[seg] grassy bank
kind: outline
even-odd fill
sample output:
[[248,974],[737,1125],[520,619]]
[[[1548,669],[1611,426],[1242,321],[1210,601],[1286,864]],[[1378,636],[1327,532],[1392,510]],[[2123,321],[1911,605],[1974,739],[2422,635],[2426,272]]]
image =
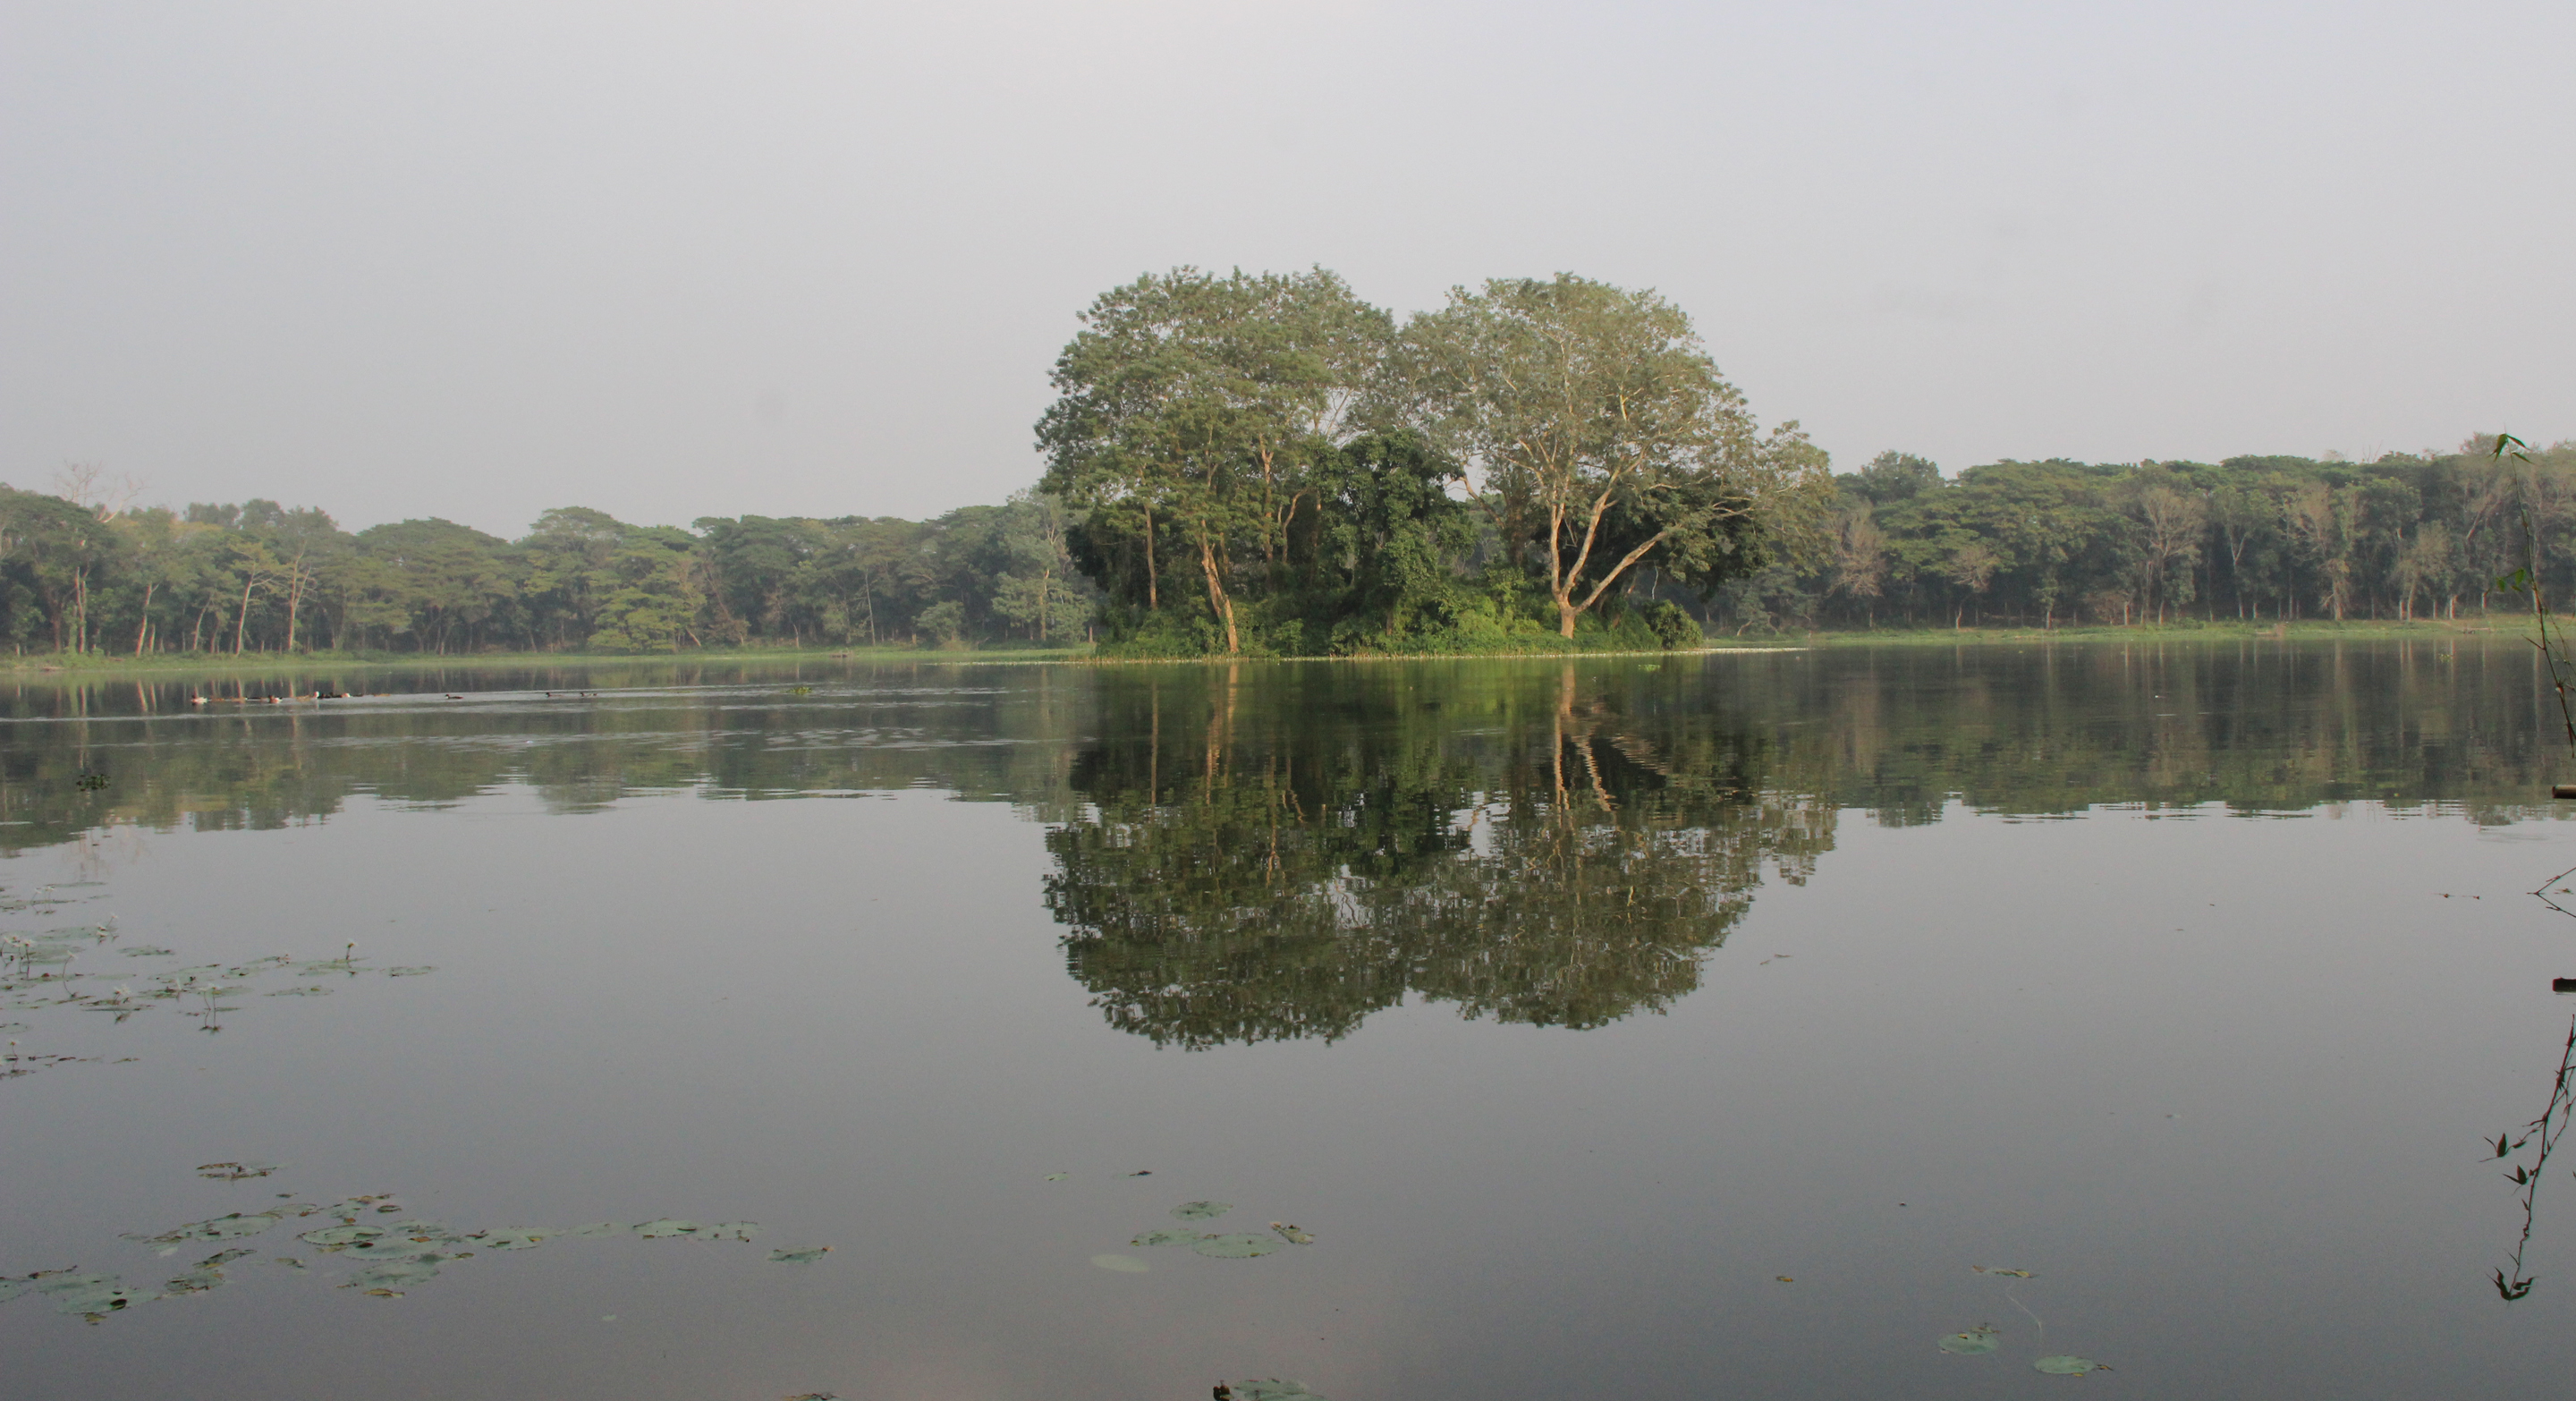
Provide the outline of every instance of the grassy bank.
[[[1087,647],[921,648],[899,647],[711,649],[659,654],[544,652],[445,654],[341,652],[219,654],[30,654],[0,661],[0,672],[22,682],[52,677],[83,681],[160,676],[255,679],[360,673],[433,673],[462,671],[605,672],[704,667],[860,664],[1009,664],[1083,662],[1104,665],[1223,661],[1226,657],[1106,657]],[[1799,632],[1710,639],[1709,646],[1679,652],[1771,650],[1815,646],[1917,646],[2294,641],[2521,641],[2528,633],[2526,620],[2498,615],[2457,621],[2301,621],[2288,623],[2186,622],[2135,626],[1918,628]],[[1576,649],[1563,652],[1519,651],[1308,658],[1304,660],[1387,661],[1674,655],[1621,649]]]
[[2453,621],[2425,620],[2399,621],[2192,622],[2122,626],[1925,628],[1822,631],[1786,635],[1813,646],[1877,645],[1950,646],[1973,644],[2020,644],[2176,642],[2446,640],[2455,641],[2520,640],[2530,633],[2526,619],[2498,615]]
[[571,670],[594,671],[716,665],[759,665],[903,662],[924,663],[1012,663],[1065,661],[1089,656],[1090,648],[858,648],[717,649],[655,654],[597,654],[562,652],[470,653],[438,654],[341,652],[220,654],[160,653],[140,657],[94,654],[31,654],[11,659],[1,670],[20,680],[52,675],[86,680],[175,675],[257,678],[345,671],[422,672],[477,670]]

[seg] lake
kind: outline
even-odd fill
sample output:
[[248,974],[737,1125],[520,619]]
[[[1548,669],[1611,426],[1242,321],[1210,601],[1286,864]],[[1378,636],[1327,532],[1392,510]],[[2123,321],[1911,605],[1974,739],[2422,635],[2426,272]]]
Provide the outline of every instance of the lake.
[[670,665],[539,673],[318,671],[292,684],[361,694],[278,705],[285,680],[21,684],[0,693],[0,914],[9,953],[0,1103],[0,1397],[1199,1399],[1227,1379],[1239,1397],[1983,1397],[2079,1384],[2158,1397],[2401,1397],[2557,1390],[2576,1358],[2576,1156],[2523,1185],[2568,1060],[2576,947],[2575,842],[2546,792],[2576,772],[2528,647],[2466,636],[2418,642],[1840,648],[1565,660],[1170,665]]

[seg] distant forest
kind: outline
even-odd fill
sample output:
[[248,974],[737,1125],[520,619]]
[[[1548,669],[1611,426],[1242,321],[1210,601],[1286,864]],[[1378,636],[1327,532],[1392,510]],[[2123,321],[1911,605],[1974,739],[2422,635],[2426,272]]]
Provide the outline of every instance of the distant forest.
[[[265,502],[118,509],[74,499],[91,495],[76,482],[59,495],[0,488],[0,631],[21,651],[272,653],[290,650],[668,652],[744,646],[1079,645],[1097,634],[1105,598],[1077,564],[1073,515],[1060,500],[1034,492],[920,521],[885,518],[701,518],[692,529],[632,526],[583,507],[549,511],[515,542],[437,518],[344,531],[324,511]],[[2216,463],[1997,462],[1945,477],[1924,459],[1892,453],[1836,478],[1833,505],[1815,539],[1793,554],[1702,593],[1650,575],[1619,599],[1632,612],[1668,600],[1713,634],[1883,627],[2126,625],[2193,620],[2422,619],[2525,606],[2491,586],[2524,563],[2527,511],[2552,599],[2576,599],[2576,443],[2498,462],[2482,440],[2449,454],[2391,454],[2371,463],[2249,456]],[[1470,532],[1449,571],[1463,586],[1477,551],[1495,547]]]
[[2492,437],[2474,437],[2450,453],[2389,454],[2369,463],[2276,456],[2230,458],[2220,463],[2088,464],[2062,460],[1984,464],[1949,477],[1920,457],[1886,452],[1858,472],[1842,474],[1821,541],[1720,587],[1703,616],[1723,630],[1906,626],[2133,624],[2189,621],[2454,618],[2465,608],[2528,607],[2521,595],[2498,596],[2494,584],[2536,558],[2550,599],[2576,595],[2576,442],[2499,457]]

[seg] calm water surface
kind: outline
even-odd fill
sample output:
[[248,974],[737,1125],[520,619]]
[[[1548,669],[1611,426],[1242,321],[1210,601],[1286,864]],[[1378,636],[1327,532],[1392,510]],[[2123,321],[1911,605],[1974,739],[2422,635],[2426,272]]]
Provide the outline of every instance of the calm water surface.
[[[2561,1388],[2576,1353],[2576,1156],[2543,1173],[2515,1303],[2497,1297],[2526,1217],[2493,1141],[2544,1112],[2575,1013],[2576,923],[2527,894],[2576,858],[2541,793],[2568,776],[2527,655],[2510,644],[1816,651],[1566,662],[748,669],[310,678],[376,696],[313,705],[187,704],[197,685],[26,688],[0,698],[0,927],[15,934],[0,1107],[0,1275],[53,1271],[0,1308],[0,1394],[10,1398],[1197,1398],[1217,1379],[1294,1378],[1326,1398],[1978,1397],[2079,1386],[2147,1397],[2415,1397]],[[1277,1248],[1245,1259],[1130,1241],[1156,1229],[1262,1237]],[[2032,1369],[2053,1354],[2110,1364],[2081,1383]],[[1991,1354],[1936,1346],[1989,1324]]]

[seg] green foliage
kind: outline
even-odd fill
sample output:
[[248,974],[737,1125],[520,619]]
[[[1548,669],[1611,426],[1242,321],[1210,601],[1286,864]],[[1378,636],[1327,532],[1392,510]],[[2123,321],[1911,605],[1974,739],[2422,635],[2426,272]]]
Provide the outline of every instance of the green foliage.
[[1358,301],[1332,273],[1216,276],[1184,267],[1111,290],[1094,303],[1055,367],[1058,398],[1037,427],[1050,466],[1045,485],[1074,509],[1067,548],[1109,600],[1102,619],[1110,651],[1126,655],[1305,655],[1525,649],[1544,631],[1557,651],[1601,645],[1608,634],[1650,648],[1680,629],[1634,624],[1627,606],[1639,587],[1705,590],[1799,546],[1831,500],[1823,457],[1790,424],[1764,437],[1699,346],[1685,315],[1656,296],[1574,278],[1494,282],[1406,325]]
[[[1945,479],[1925,460],[1892,452],[1837,480],[1839,492],[1816,547],[1722,588],[1717,615],[1729,629],[1993,623],[2048,628],[2083,622],[2124,626],[2186,622],[2457,618],[2464,609],[2529,607],[2497,584],[2535,553],[2542,587],[2553,598],[2576,590],[2576,444],[2504,454],[2488,434],[2451,453],[2392,454],[2370,464],[2276,456],[2231,458],[2225,462],[2097,465],[2062,460],[1990,463]],[[2526,550],[2524,519],[2538,548]]]

